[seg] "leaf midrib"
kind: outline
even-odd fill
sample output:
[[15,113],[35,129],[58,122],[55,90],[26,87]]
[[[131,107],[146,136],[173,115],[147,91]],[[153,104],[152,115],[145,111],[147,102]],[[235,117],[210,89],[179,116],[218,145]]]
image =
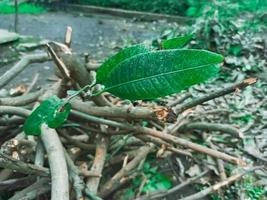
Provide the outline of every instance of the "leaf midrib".
[[135,80],[133,80],[119,84],[116,85],[108,88],[105,88],[104,91],[107,91],[112,89],[118,87],[128,84],[134,83],[140,81],[148,79],[156,78],[156,77],[168,75],[180,72],[188,71],[189,70],[193,70],[199,68],[206,67],[204,66],[215,65],[219,63],[210,63],[208,64],[202,65],[195,67],[193,67],[185,69],[178,70],[164,73],[159,74],[146,77],[137,79]]

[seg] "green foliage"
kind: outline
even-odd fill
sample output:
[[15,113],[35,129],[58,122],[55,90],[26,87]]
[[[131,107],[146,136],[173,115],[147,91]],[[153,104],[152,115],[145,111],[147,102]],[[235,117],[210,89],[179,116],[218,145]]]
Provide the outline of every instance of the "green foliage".
[[[18,12],[21,14],[38,14],[43,13],[48,11],[44,8],[44,7],[32,4],[33,3],[21,3],[20,5],[19,3]],[[3,14],[11,14],[15,13],[15,8],[13,4],[13,1],[2,1],[4,2],[0,2],[0,13]]]
[[110,72],[104,84],[105,86],[105,90],[123,99],[136,100],[149,100],[175,93],[187,88],[195,84],[200,83],[216,75],[219,70],[219,68],[215,65],[223,61],[223,56],[210,52],[202,50],[165,50],[163,51],[158,51],[141,54],[132,57],[122,62]]
[[139,192],[140,186],[145,179],[146,182],[143,188],[142,187],[141,193],[147,193],[159,191],[163,191],[167,190],[171,188],[172,184],[169,178],[158,171],[158,167],[153,167],[149,162],[145,162],[143,166],[142,173],[143,171],[143,176],[139,176],[132,181],[131,187],[127,189],[121,197],[120,200],[129,199],[130,199],[134,198],[135,194]]
[[24,132],[28,135],[34,135],[38,136],[41,132],[40,127],[43,123],[45,123],[51,128],[56,128],[60,126],[66,119],[68,116],[70,112],[71,107],[70,103],[66,103],[64,100],[60,99],[56,96],[53,96],[43,101],[31,114],[27,119],[24,125]]
[[264,188],[263,186],[256,186],[255,183],[255,178],[254,180],[253,176],[246,176],[244,179],[242,186],[242,189],[245,191],[248,198],[248,200],[260,200],[267,192]]
[[111,57],[105,62],[101,65],[99,70],[97,72],[97,82],[99,83],[103,83],[106,79],[108,75],[118,64],[127,59],[131,57],[139,54],[148,52],[149,50],[142,44],[138,44],[124,49],[122,50],[118,53]]
[[186,36],[181,36],[176,38],[172,38],[167,40],[162,41],[162,48],[165,49],[176,49],[184,47],[185,45],[189,43],[192,39],[192,35],[184,35]]
[[216,2],[207,0],[198,1],[194,0],[185,0],[181,1],[173,0],[147,0],[145,1],[141,0],[137,0],[133,1],[129,0],[79,0],[80,3],[107,7],[120,8],[125,9],[142,11],[159,13],[176,15],[194,17],[198,17],[202,16],[204,12],[213,12],[213,10],[220,6],[226,11],[223,11],[229,15],[237,15],[242,14],[245,12],[262,12],[266,11],[266,1],[262,0],[234,0],[236,1],[230,0],[221,0]]

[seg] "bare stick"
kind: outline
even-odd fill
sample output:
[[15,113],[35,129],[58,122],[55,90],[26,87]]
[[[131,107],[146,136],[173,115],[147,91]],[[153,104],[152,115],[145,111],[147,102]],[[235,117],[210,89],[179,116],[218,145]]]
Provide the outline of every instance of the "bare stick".
[[254,167],[241,173],[236,174],[231,176],[225,180],[209,187],[199,192],[189,196],[185,197],[179,200],[196,200],[201,199],[208,195],[209,194],[218,190],[223,187],[231,184],[236,181],[240,179],[245,175],[248,173],[252,172],[258,169],[263,168],[261,167]]
[[41,127],[41,138],[47,152],[51,174],[52,187],[51,196],[51,200],[68,200],[69,198],[69,191],[68,174],[66,162],[62,145],[58,136],[57,132],[53,129],[48,128],[44,123]]
[[166,150],[168,150],[176,154],[181,155],[192,157],[192,154],[190,152],[180,149],[174,147],[170,144],[166,142],[165,141],[158,138],[152,136],[144,135],[138,134],[140,135],[134,135],[138,138],[143,140],[147,142],[149,142],[160,145],[160,146],[164,145],[166,148]]
[[135,107],[131,108],[127,107],[123,107],[111,106],[113,107],[108,106],[104,106],[100,107],[89,105],[88,103],[75,100],[72,100],[71,102],[73,109],[77,110],[81,112],[88,113],[88,114],[102,117],[119,118],[139,119],[157,119],[157,114],[156,110],[151,109],[142,107]]
[[23,117],[28,117],[30,115],[31,111],[28,110],[20,107],[8,106],[0,106],[0,114],[12,114],[17,115]]
[[217,98],[236,91],[239,90],[243,89],[248,86],[253,84],[256,83],[256,79],[254,78],[250,78],[226,88],[224,88],[220,90],[207,95],[196,99],[184,104],[180,106],[176,109],[177,113],[181,113],[184,111],[197,105],[199,105],[210,100]]
[[1,168],[5,168],[15,170],[20,173],[27,174],[32,174],[40,176],[49,176],[49,170],[46,168],[31,164],[23,162],[24,161],[17,160],[1,152],[0,153],[0,166]]
[[70,48],[72,40],[72,27],[70,26],[68,26],[66,30],[64,41],[65,45],[69,48]]
[[77,139],[74,139],[67,134],[64,130],[60,130],[58,131],[61,136],[62,136],[71,143],[76,146],[84,150],[90,151],[94,151],[95,149],[95,145],[91,144],[87,144],[76,140]]
[[22,71],[31,63],[40,62],[44,62],[49,60],[49,58],[47,54],[45,53],[40,53],[42,54],[37,54],[27,55],[22,58],[16,65],[4,73],[0,78],[0,88],[1,88],[7,84],[11,79],[15,77]]
[[22,117],[13,116],[15,117],[6,118],[2,117],[4,118],[0,119],[0,126],[8,126],[16,124],[22,124],[25,120],[25,118],[20,118]]
[[68,168],[69,176],[73,183],[73,185],[76,195],[76,199],[78,200],[82,200],[84,199],[82,193],[85,187],[85,183],[83,181],[80,177],[79,175],[79,171],[65,149],[64,148],[64,152]]
[[34,163],[39,166],[43,166],[44,165],[45,151],[44,146],[41,140],[41,138],[38,138],[38,141],[36,146],[36,150],[35,159]]
[[96,123],[105,124],[110,126],[117,127],[128,130],[133,131],[137,133],[142,133],[156,137],[171,143],[181,145],[186,148],[189,148],[195,151],[203,153],[209,155],[213,157],[219,158],[235,164],[242,165],[246,165],[246,163],[242,160],[226,154],[209,148],[203,146],[186,140],[178,137],[145,127],[135,126],[129,124],[125,124],[117,122],[111,120],[103,119],[88,115],[80,112],[74,111],[70,112],[77,117],[83,118],[89,121],[96,122]]
[[118,172],[110,179],[105,183],[101,189],[100,194],[100,196],[104,198],[106,197],[113,192],[119,187],[121,182],[120,182],[123,177],[128,175],[128,173],[136,167],[148,154],[153,149],[153,145],[147,146],[149,145],[142,147],[138,150],[138,153],[133,160],[129,162],[129,163]]
[[[95,156],[91,170],[92,171],[98,174],[101,174],[104,167],[105,162],[107,153],[108,142],[108,138],[98,135],[96,137],[96,149]],[[92,193],[97,194],[98,188],[100,182],[100,178],[102,177],[92,177],[88,179],[87,183],[86,183],[88,188]]]
[[49,183],[49,179],[47,178],[42,178],[38,180],[33,184],[16,193],[15,194],[14,196],[9,199],[10,200],[33,200],[37,198],[40,195],[47,193],[50,189]]
[[236,128],[228,124],[218,124],[214,123],[200,122],[190,122],[192,123],[187,123],[182,125],[179,129],[179,131],[184,132],[188,131],[189,130],[195,130],[193,129],[199,130],[214,131],[218,131],[226,133],[229,133],[234,136],[239,137],[240,137],[241,131],[240,131]]
[[24,176],[26,177],[18,178],[10,179],[3,181],[0,182],[0,192],[5,191],[11,191],[19,189],[24,188],[32,184],[36,179],[36,177],[34,176]]
[[32,81],[28,87],[26,91],[23,95],[25,95],[32,91],[34,87],[37,82],[39,77],[39,73],[37,73],[34,77]]
[[11,106],[21,106],[26,105],[33,102],[37,100],[42,93],[43,91],[41,90],[39,91],[20,96],[16,97],[8,97],[0,98],[0,105]]
[[48,50],[55,63],[62,75],[62,76],[68,80],[71,80],[70,73],[70,72],[64,63],[58,56],[51,46],[48,44],[47,43]]

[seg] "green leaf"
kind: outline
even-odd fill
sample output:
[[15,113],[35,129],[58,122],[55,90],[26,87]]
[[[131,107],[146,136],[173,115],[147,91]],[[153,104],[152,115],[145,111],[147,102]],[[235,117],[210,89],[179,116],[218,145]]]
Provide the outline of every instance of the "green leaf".
[[200,83],[214,76],[219,72],[219,67],[215,65],[223,61],[223,56],[208,51],[200,50],[164,50],[162,51],[151,52],[138,55],[121,62],[115,69],[113,69],[110,73],[105,84],[105,90],[123,99],[136,100],[149,100],[175,93],[187,88],[195,84]]
[[60,99],[56,96],[52,96],[41,103],[31,114],[27,119],[24,125],[24,132],[28,135],[35,135],[37,136],[41,134],[40,126],[44,123],[45,123],[51,128],[56,128],[63,124],[66,119],[70,113],[71,107],[70,103],[66,103],[64,100]]
[[97,82],[98,83],[104,83],[109,73],[121,62],[133,56],[143,53],[149,52],[149,50],[142,44],[139,44],[123,49],[119,52],[110,58],[102,64],[97,72],[97,78],[96,76]]
[[183,47],[191,41],[192,37],[192,35],[187,35],[179,37],[166,40],[162,41],[162,48],[165,49],[178,49]]

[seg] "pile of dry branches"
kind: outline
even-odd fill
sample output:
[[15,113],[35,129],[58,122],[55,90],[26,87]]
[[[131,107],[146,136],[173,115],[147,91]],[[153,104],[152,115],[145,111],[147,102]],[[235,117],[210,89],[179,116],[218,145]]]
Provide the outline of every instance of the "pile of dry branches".
[[[62,127],[55,130],[42,125],[40,137],[26,136],[21,129],[25,119],[40,102],[54,94],[65,99],[68,90],[73,89],[77,90],[94,81],[96,66],[81,62],[71,51],[70,47],[71,41],[71,28],[68,27],[65,39],[65,44],[53,43],[47,45],[48,53],[26,55],[13,67],[0,77],[0,90],[31,63],[45,62],[52,59],[56,63],[58,79],[52,86],[44,86],[40,91],[32,91],[39,77],[34,77],[32,83],[21,96],[0,98],[0,141],[1,145],[0,162],[0,190],[14,194],[10,199],[35,199],[40,196],[48,197],[51,191],[51,200],[84,199],[110,199],[115,193],[128,184],[140,174],[139,166],[143,163],[148,154],[156,154],[159,159],[172,155],[189,159],[197,163],[202,163],[203,172],[196,176],[186,179],[181,179],[181,183],[166,191],[160,191],[149,194],[139,194],[135,199],[162,199],[177,192],[184,187],[209,174],[210,170],[203,161],[194,156],[194,152],[209,156],[217,160],[217,168],[219,172],[219,181],[206,189],[184,198],[186,200],[199,199],[239,179],[245,174],[258,168],[248,166],[245,161],[240,158],[230,155],[221,148],[215,145],[206,136],[205,140],[209,146],[204,146],[190,141],[184,133],[189,133],[193,130],[227,132],[238,138],[243,136],[237,128],[230,125],[199,122],[190,122],[188,117],[195,107],[208,101],[240,90],[256,82],[256,79],[248,79],[228,87],[190,101],[184,102],[191,95],[184,95],[177,99],[168,101],[164,106],[153,103],[140,102],[135,106],[108,94],[103,94],[88,99],[82,94],[71,101],[72,109],[69,119]],[[228,177],[223,166],[225,162],[231,163],[243,170]],[[142,127],[142,121],[146,121],[147,125]]]

